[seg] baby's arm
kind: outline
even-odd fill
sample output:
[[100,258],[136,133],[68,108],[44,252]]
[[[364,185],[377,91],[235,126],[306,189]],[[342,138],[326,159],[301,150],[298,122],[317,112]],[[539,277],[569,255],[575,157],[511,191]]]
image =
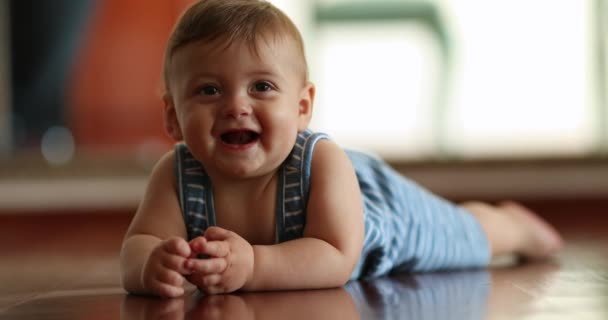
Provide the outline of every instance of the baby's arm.
[[360,256],[364,234],[364,221],[361,194],[351,162],[343,151],[331,141],[322,140],[317,144],[313,158],[310,192],[307,210],[307,223],[302,238],[275,245],[251,245],[235,233],[219,228],[210,228],[203,238],[197,238],[190,243],[194,251],[225,259],[226,263],[218,264],[216,259],[212,262],[206,260],[188,261],[189,266],[197,273],[198,279],[191,280],[202,290],[208,293],[219,293],[237,290],[271,290],[325,288],[341,286],[347,282]]
[[142,294],[150,294],[171,297],[181,296],[184,292],[183,285],[184,280],[182,275],[190,273],[183,265],[191,254],[190,247],[186,241],[186,232],[179,208],[180,208],[175,191],[173,155],[169,153],[162,158],[152,172],[146,193],[125,236],[121,252],[121,267],[123,287],[131,293]]
[[293,241],[289,241],[276,246],[254,246],[255,266],[253,280],[246,284],[245,289],[272,289],[286,287],[291,289],[304,288],[324,288],[341,286],[348,281],[360,257],[363,244],[364,230],[363,201],[355,173],[350,160],[341,148],[329,140],[321,140],[316,145],[312,162],[309,199],[307,206],[307,218],[303,238]]

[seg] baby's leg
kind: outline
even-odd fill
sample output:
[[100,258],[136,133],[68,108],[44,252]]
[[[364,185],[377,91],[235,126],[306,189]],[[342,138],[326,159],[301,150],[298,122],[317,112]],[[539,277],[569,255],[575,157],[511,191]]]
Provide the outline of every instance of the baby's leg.
[[492,252],[492,256],[494,257],[506,254],[518,254],[530,258],[541,258],[549,256],[556,252],[562,247],[563,241],[561,237],[555,229],[530,210],[514,202],[505,202],[495,206],[479,202],[468,202],[461,205],[476,216],[488,238]]

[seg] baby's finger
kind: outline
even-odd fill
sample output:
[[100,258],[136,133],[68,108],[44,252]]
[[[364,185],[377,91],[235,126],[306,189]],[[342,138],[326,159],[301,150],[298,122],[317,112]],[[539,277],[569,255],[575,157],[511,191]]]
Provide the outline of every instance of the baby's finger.
[[225,241],[209,241],[204,245],[196,252],[202,253],[208,255],[206,256],[219,257],[217,258],[226,257],[230,252],[230,244]]
[[210,274],[208,275],[203,277],[202,280],[202,284],[207,287],[212,287],[220,285],[220,284],[222,280],[222,275],[218,274]]
[[182,296],[185,292],[183,287],[179,286],[170,285],[161,281],[155,280],[150,286],[151,291],[162,297],[176,298]]
[[189,246],[192,252],[191,256],[195,256],[196,254],[201,253],[204,247],[207,243],[208,242],[206,238],[202,237],[196,237],[189,242]]
[[180,256],[165,256],[161,261],[162,266],[170,270],[172,270],[182,275],[187,275],[191,273],[191,270],[186,267],[185,265],[188,260],[187,258],[184,258]]
[[226,269],[227,265],[227,261],[223,258],[209,258],[207,259],[189,259],[185,263],[185,267],[188,268],[191,272],[207,274],[216,273],[221,273]]
[[199,289],[208,295],[218,294],[222,294],[227,292],[226,288],[220,285],[217,285],[215,286],[199,287]]
[[175,271],[170,271],[168,270],[164,272],[161,272],[157,275],[156,280],[169,285],[176,286],[182,286],[184,282],[184,278],[182,275]]
[[163,242],[163,247],[166,252],[184,257],[187,257],[191,255],[191,249],[187,242],[184,239],[176,237],[167,240]]
[[220,227],[212,226],[207,229],[204,235],[207,240],[223,240],[227,239],[230,235],[231,231],[224,229]]

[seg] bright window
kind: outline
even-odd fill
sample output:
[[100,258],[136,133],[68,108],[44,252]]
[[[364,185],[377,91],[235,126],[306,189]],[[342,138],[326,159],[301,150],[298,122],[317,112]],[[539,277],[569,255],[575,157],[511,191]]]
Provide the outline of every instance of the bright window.
[[595,28],[596,17],[591,1],[507,0],[424,2],[427,6],[434,5],[449,41],[447,62],[437,32],[424,23],[425,18],[379,19],[377,8],[382,4],[405,8],[416,1],[353,1],[347,10],[368,5],[370,19],[364,19],[365,9],[353,15],[360,17],[350,21],[346,18],[315,20],[315,14],[334,4],[348,1],[326,1],[307,5],[303,14],[302,7],[282,7],[289,14],[299,12],[294,19],[302,28],[307,42],[312,78],[318,87],[313,128],[328,132],[342,145],[374,151],[386,157],[419,158],[450,156],[470,158],[571,156],[584,155],[599,149],[603,140],[602,129],[608,119],[603,120],[597,86],[598,61]]

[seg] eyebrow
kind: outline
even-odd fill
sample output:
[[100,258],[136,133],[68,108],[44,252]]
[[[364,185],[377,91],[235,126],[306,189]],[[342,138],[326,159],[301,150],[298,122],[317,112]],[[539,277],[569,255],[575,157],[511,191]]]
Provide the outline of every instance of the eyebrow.
[[248,75],[257,76],[267,76],[279,78],[284,78],[278,73],[269,71],[262,70],[258,71],[253,71],[248,73]]
[[[274,78],[285,79],[285,77],[276,72],[264,70],[262,69],[260,70],[255,70],[245,73],[245,76],[250,77],[270,77]],[[204,78],[217,78],[222,77],[218,73],[205,71],[198,72],[194,71],[188,79],[188,83],[197,79]]]

